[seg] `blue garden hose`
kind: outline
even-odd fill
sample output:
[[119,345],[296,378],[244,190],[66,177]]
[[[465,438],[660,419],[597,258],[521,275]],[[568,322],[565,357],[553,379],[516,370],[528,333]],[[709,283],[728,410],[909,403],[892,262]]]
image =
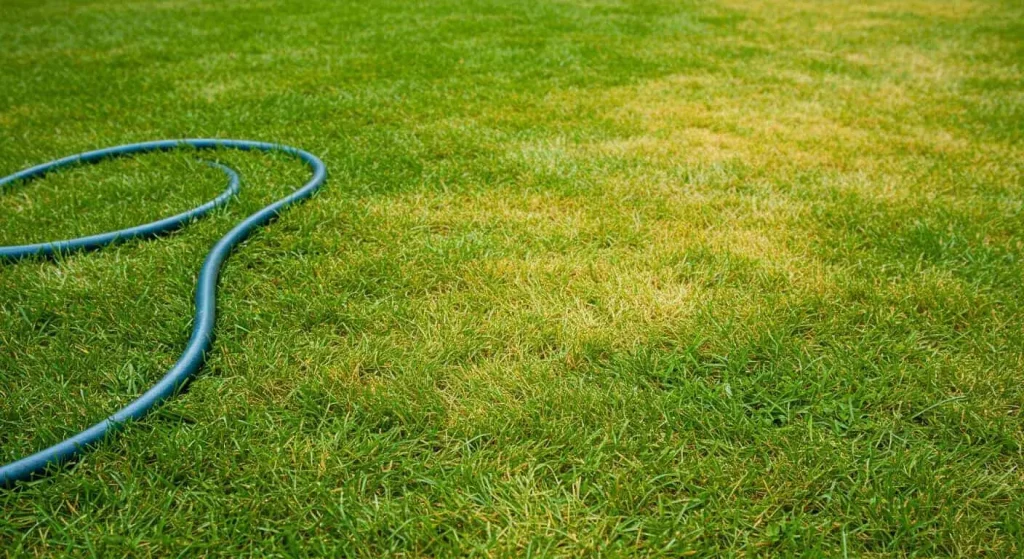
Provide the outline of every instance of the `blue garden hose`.
[[[206,256],[197,281],[192,334],[182,354],[160,380],[134,401],[107,418],[68,439],[21,459],[0,467],[0,488],[42,473],[49,467],[74,459],[96,443],[128,422],[142,417],[163,400],[174,395],[201,366],[205,355],[211,346],[215,319],[217,281],[222,264],[233,248],[250,235],[256,228],[269,222],[288,206],[309,197],[321,187],[326,178],[326,167],[320,159],[306,151],[284,145],[242,140],[201,139],[155,141],[123,145],[79,154],[52,161],[0,178],[0,189],[13,182],[35,179],[59,168],[131,154],[170,150],[186,146],[199,149],[227,148],[279,152],[297,157],[307,164],[314,174],[303,186],[244,219],[217,242]],[[174,230],[226,203],[239,189],[239,177],[235,171],[218,163],[210,163],[228,174],[229,184],[226,190],[213,200],[186,212],[139,226],[75,239],[17,246],[0,246],[0,261],[11,261],[34,256],[50,256],[92,249],[137,238],[151,237]]]

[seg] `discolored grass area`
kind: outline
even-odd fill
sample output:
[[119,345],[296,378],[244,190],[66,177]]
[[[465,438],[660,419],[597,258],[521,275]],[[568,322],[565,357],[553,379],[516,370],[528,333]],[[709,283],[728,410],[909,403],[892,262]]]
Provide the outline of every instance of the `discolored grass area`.
[[[0,549],[10,555],[641,556],[1017,556],[1024,552],[1024,213],[1024,7],[1018,2],[873,1],[559,2],[48,2],[7,0],[0,13],[0,175],[70,153],[127,142],[176,137],[244,138],[292,144],[322,156],[332,176],[321,194],[253,237],[229,260],[221,284],[217,338],[207,365],[185,392],[72,466],[0,494]],[[243,217],[304,181],[306,170],[285,157],[224,152],[213,155],[241,171],[243,194],[226,209],[170,237],[52,260],[0,266],[0,462],[59,441],[131,400],[164,372],[188,339],[194,278],[210,245]],[[185,150],[69,170],[0,194],[0,245],[52,239],[122,227],[186,209],[219,193],[224,178]]]

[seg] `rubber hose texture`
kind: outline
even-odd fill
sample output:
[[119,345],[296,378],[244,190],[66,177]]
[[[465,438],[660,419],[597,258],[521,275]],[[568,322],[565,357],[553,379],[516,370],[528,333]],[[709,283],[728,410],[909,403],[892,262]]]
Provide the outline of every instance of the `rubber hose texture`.
[[[235,246],[245,239],[257,228],[271,221],[286,207],[309,197],[322,186],[326,178],[326,167],[320,159],[306,151],[285,145],[243,140],[211,139],[183,139],[154,141],[123,145],[79,154],[52,161],[0,178],[0,189],[14,182],[34,179],[61,168],[126,155],[170,150],[187,146],[197,149],[226,148],[284,153],[299,158],[311,169],[313,175],[303,186],[249,216],[220,238],[207,255],[198,276],[195,298],[195,310],[192,332],[184,351],[160,380],[139,397],[112,415],[68,439],[21,459],[0,467],[0,486],[8,486],[42,473],[49,467],[73,459],[129,421],[141,418],[162,401],[172,396],[201,368],[204,358],[212,343],[215,320],[217,282],[222,264]],[[80,238],[19,246],[0,246],[0,261],[15,261],[26,257],[51,256],[96,248],[132,239],[153,237],[176,229],[226,203],[239,189],[239,177],[235,171],[218,163],[210,163],[227,174],[229,181],[227,189],[215,199],[186,212],[139,226]]]

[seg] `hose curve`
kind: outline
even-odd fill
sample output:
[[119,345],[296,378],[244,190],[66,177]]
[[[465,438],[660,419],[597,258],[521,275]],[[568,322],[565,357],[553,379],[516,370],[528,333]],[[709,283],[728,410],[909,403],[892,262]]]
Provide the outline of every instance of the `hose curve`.
[[[326,167],[320,159],[307,151],[284,145],[244,140],[210,139],[179,139],[129,144],[87,152],[55,160],[23,170],[0,179],[0,187],[16,182],[35,179],[60,168],[134,154],[169,150],[187,146],[197,149],[225,148],[285,153],[301,159],[312,171],[312,177],[301,187],[247,217],[217,241],[206,257],[199,273],[194,302],[195,308],[192,332],[184,350],[175,363],[158,382],[136,399],[110,416],[75,435],[40,451],[0,467],[0,488],[44,472],[47,468],[75,458],[129,421],[141,418],[162,401],[172,396],[201,368],[205,355],[211,346],[215,320],[217,282],[222,264],[233,249],[256,229],[274,219],[283,209],[314,194],[326,181]],[[145,224],[116,231],[72,239],[17,246],[0,246],[0,261],[12,261],[35,256],[51,256],[96,248],[137,238],[148,238],[175,230],[225,204],[239,191],[239,175],[229,167],[210,162],[228,176],[229,186],[215,199],[185,212]]]

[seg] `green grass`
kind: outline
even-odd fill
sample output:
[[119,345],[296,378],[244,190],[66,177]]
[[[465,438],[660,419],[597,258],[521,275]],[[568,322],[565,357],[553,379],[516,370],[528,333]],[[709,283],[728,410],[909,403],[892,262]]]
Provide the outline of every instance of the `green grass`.
[[[216,340],[208,364],[186,392],[55,475],[0,493],[0,550],[9,555],[145,555],[654,556],[1018,556],[1024,552],[1024,8],[1020,1],[472,2],[145,2],[4,0],[0,10],[0,175],[66,154],[127,142],[176,137],[246,138],[292,144],[322,156],[332,174],[323,193],[253,237],[230,260],[223,275]],[[304,181],[306,170],[284,157],[221,153],[243,176],[243,194],[229,208],[172,236],[54,260],[0,266],[0,463],[52,444],[128,402],[163,373],[187,341],[195,276],[207,250],[234,222]],[[0,245],[110,230],[182,210],[221,191],[223,178],[186,152],[142,157],[65,171],[0,195]]]

